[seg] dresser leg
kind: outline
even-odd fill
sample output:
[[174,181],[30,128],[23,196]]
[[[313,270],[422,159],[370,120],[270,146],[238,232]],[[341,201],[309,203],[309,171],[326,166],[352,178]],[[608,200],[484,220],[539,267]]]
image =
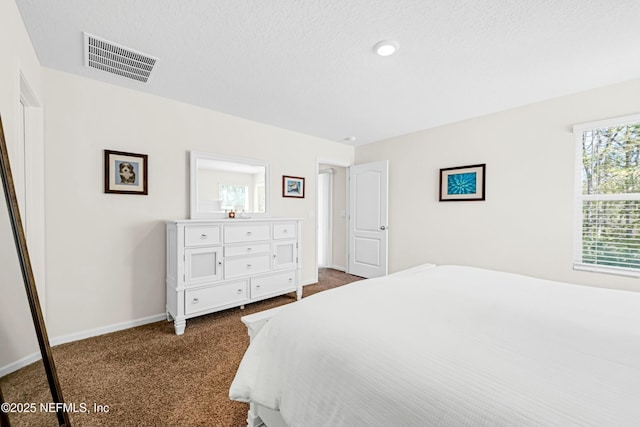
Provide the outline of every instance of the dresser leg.
[[298,287],[296,291],[296,299],[299,301],[302,297],[303,290],[302,287]]
[[183,335],[186,327],[186,319],[182,318],[183,319],[175,319],[174,322],[174,326],[175,334],[177,335]]

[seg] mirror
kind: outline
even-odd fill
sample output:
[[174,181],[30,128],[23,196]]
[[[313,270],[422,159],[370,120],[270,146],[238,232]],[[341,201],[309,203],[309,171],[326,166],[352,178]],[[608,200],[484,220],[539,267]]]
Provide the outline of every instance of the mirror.
[[262,161],[239,157],[227,156],[191,151],[190,156],[190,215],[191,219],[204,218],[226,218],[228,212],[232,210],[236,213],[236,218],[246,218],[264,216],[269,216],[269,181],[270,173],[268,163]]
[[69,417],[66,411],[49,343],[31,264],[24,230],[18,206],[18,201],[10,166],[8,151],[1,119],[0,120],[0,175],[4,197],[6,204],[0,203],[0,256],[2,260],[0,275],[3,296],[0,302],[0,392],[0,403],[7,402],[2,407],[0,421],[1,426],[18,425],[47,425],[70,426]]

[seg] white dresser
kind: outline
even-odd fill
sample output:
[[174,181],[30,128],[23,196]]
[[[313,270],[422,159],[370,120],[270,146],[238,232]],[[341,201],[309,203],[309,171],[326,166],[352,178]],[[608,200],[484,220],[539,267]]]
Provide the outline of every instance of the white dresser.
[[173,320],[176,335],[184,334],[186,319],[238,306],[295,291],[297,299],[301,298],[299,253],[300,247],[301,223],[299,219],[285,218],[267,218],[263,219],[195,220],[177,220],[167,222],[167,267],[166,280],[167,302],[167,320]]

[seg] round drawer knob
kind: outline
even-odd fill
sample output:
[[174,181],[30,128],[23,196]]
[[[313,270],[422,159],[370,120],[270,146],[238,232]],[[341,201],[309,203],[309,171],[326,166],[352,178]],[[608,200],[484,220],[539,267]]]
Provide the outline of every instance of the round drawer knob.
[[193,298],[193,303],[195,304],[199,303],[199,298]]
[[201,234],[201,236],[199,236],[203,239],[205,239],[209,236],[206,234]]
[[241,289],[237,289],[237,294],[242,294],[243,293],[243,289],[239,288]]

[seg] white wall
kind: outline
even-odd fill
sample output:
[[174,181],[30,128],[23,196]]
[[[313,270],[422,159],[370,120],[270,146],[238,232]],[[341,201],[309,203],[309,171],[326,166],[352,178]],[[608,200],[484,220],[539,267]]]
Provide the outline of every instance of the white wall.
[[[20,145],[17,140],[18,134],[20,91],[20,72],[30,84],[34,96],[41,97],[41,69],[20,15],[14,1],[0,0],[0,110],[6,141],[11,159],[15,161],[16,151]],[[38,351],[37,343],[24,288],[8,217],[8,213],[3,195],[0,201],[0,341],[0,369],[7,365]],[[39,277],[42,271],[35,271],[43,262],[41,253],[35,250],[31,255],[35,274]],[[41,192],[42,182],[33,184],[39,186]],[[41,296],[43,305],[45,296]]]
[[[311,283],[316,276],[315,188],[316,158],[321,157],[352,163],[354,152],[353,147],[304,135],[131,90],[112,86],[45,68],[43,72],[45,92],[47,227],[47,262],[50,335],[58,336],[155,315],[165,311],[165,220],[188,217],[188,151],[193,150],[267,160],[271,166],[271,212],[273,216],[303,218],[302,247],[302,283]],[[149,154],[149,196],[108,194],[103,193],[103,149]],[[305,199],[281,198],[282,175],[306,177]]]
[[[29,83],[35,96],[44,102],[45,116],[46,172],[46,294],[39,297],[47,309],[48,333],[53,340],[161,314],[164,310],[164,220],[188,217],[188,150],[195,150],[252,157],[270,162],[272,175],[271,211],[274,216],[291,216],[303,218],[302,283],[312,282],[315,277],[315,174],[317,157],[335,158],[348,163],[352,162],[355,149],[347,146],[156,97],[41,68],[15,3],[9,0],[0,0],[0,110],[9,147],[16,144],[21,72]],[[8,345],[0,346],[0,368],[37,351],[6,212],[0,212],[2,245],[0,249],[2,294],[0,310],[0,341]],[[111,149],[149,154],[149,196],[103,194],[103,149]],[[302,199],[282,199],[280,192],[282,174],[307,177],[306,197]]]
[[[407,135],[356,148],[356,163],[388,159],[390,163],[390,223],[389,246],[390,272],[425,262],[444,264],[465,264],[527,274],[557,280],[640,291],[640,281],[616,276],[572,271],[574,219],[574,162],[575,150],[572,129],[574,124],[626,115],[640,112],[640,80],[632,81]],[[486,163],[486,202],[438,202],[439,168]]]
[[[188,217],[188,150],[254,157],[271,162],[272,215],[303,217],[303,282],[313,281],[316,255],[315,204],[316,161],[319,157],[353,164],[354,148],[153,96],[41,68],[13,0],[0,0],[0,111],[9,143],[15,140],[19,94],[19,73],[23,73],[45,106],[46,240],[46,300],[49,335],[56,337],[148,317],[164,312],[164,220]],[[633,81],[408,135],[355,149],[356,163],[390,159],[390,266],[391,272],[423,262],[468,264],[599,286],[640,290],[638,280],[572,271],[574,145],[571,130],[573,124],[640,112],[640,81]],[[149,196],[104,194],[102,165],[104,148],[149,154]],[[487,162],[487,202],[441,203],[437,201],[438,168]],[[306,176],[306,198],[281,198],[281,175]],[[2,268],[3,305],[9,306],[25,297],[19,292],[7,292],[7,284],[19,279],[15,268]],[[0,347],[0,367],[6,358],[20,357],[36,348],[25,339],[15,345]],[[15,254],[0,248],[3,267],[15,262]],[[15,318],[0,321],[18,331]],[[1,228],[3,242],[7,242],[7,229]]]

